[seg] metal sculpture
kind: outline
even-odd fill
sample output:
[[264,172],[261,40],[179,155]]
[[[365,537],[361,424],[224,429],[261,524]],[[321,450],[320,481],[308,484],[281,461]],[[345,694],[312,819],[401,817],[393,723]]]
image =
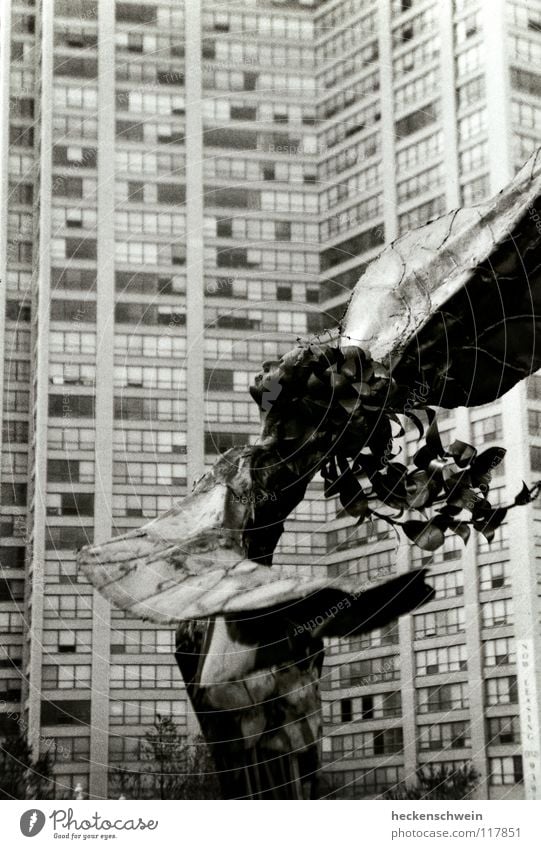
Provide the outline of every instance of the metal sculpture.
[[[323,661],[323,637],[368,632],[427,602],[434,595],[422,569],[360,586],[352,578],[301,577],[293,567],[272,565],[272,557],[288,516],[305,495],[307,485],[318,471],[323,475],[326,496],[339,495],[343,510],[361,522],[371,516],[383,519],[423,549],[436,550],[450,533],[467,541],[472,529],[491,539],[509,508],[530,502],[540,487],[524,487],[512,505],[494,507],[489,500],[491,470],[502,460],[504,449],[492,448],[480,453],[464,442],[442,445],[432,407],[474,406],[496,400],[520,380],[541,367],[541,348],[537,341],[541,318],[541,228],[536,208],[541,192],[541,156],[532,158],[503,192],[482,206],[457,210],[403,236],[384,250],[357,283],[340,330],[327,342],[303,341],[277,362],[266,364],[250,390],[263,416],[258,444],[226,452],[183,501],[141,529],[80,551],[79,564],[94,586],[120,608],[157,624],[177,624],[177,660],[205,738],[211,746],[225,798],[313,798],[317,793],[321,723],[318,685]],[[394,440],[403,433],[403,416],[415,421],[424,440],[410,467],[400,462]]]

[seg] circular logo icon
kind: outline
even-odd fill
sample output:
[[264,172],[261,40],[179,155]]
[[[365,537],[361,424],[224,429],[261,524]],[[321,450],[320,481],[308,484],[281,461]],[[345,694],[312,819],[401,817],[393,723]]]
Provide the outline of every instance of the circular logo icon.
[[20,829],[23,835],[27,837],[32,837],[37,835],[43,828],[45,824],[45,815],[41,810],[35,809],[29,809],[23,813],[20,819]]

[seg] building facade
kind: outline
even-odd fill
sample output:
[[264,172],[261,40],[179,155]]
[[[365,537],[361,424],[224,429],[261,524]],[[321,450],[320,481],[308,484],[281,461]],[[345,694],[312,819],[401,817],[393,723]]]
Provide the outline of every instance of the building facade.
[[[138,762],[141,738],[158,713],[172,714],[187,735],[196,730],[172,654],[173,634],[114,611],[75,571],[76,548],[138,526],[181,498],[221,450],[255,439],[259,417],[246,389],[261,363],[292,347],[296,339],[335,324],[362,269],[387,241],[456,205],[472,203],[502,187],[541,139],[540,77],[531,71],[541,52],[540,2],[421,0],[342,0],[274,2],[56,0],[4,0],[0,13],[2,145],[0,272],[6,283],[0,330],[3,350],[0,579],[0,715],[5,732],[17,727],[54,759],[56,797],[72,797],[76,784],[95,799],[116,794],[112,770]],[[413,780],[417,764],[472,762],[480,776],[479,797],[539,797],[539,606],[535,565],[537,508],[510,518],[491,547],[450,543],[429,561],[438,593],[432,605],[381,633],[331,644],[323,679],[326,727],[324,753],[331,797],[377,795],[402,780]],[[383,527],[350,528],[323,499],[317,482],[284,533],[277,556],[302,568],[380,577],[427,561],[423,552],[399,548]],[[541,385],[535,377],[492,408],[446,414],[442,432],[510,448],[498,489],[512,495],[541,468]]]
[[[541,76],[533,71],[541,56],[541,3],[399,0],[382,3],[342,2],[324,4],[316,14],[320,149],[321,285],[323,312],[339,320],[349,292],[364,267],[384,243],[458,205],[470,205],[499,191],[541,141]],[[388,628],[365,637],[338,641],[330,646],[324,697],[327,734],[323,743],[332,797],[376,796],[400,782],[416,783],[416,769],[430,765],[451,771],[470,762],[478,774],[478,798],[539,798],[540,650],[538,555],[540,513],[538,505],[510,516],[490,546],[481,537],[466,546],[455,536],[433,555],[397,541],[384,523],[356,527],[350,520],[336,519],[328,536],[330,574],[349,573],[365,581],[426,564],[437,593],[433,602]],[[505,444],[509,453],[492,481],[494,498],[508,503],[526,480],[535,480],[539,471],[539,376],[534,376],[491,407],[440,412],[439,418],[444,446],[457,437],[480,445]],[[411,462],[417,434],[405,438],[402,456]]]

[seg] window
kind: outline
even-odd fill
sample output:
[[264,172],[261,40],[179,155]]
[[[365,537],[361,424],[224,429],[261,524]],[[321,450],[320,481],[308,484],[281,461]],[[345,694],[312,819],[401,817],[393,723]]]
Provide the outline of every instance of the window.
[[46,595],[44,599],[44,619],[59,620],[57,618],[78,620],[92,618],[92,596],[85,597],[81,595]]
[[441,185],[444,179],[444,165],[442,163],[424,171],[404,181],[398,183],[397,188],[397,199],[400,204]]
[[487,723],[488,745],[498,745],[517,744],[521,742],[520,721],[518,716],[501,716],[488,719]]
[[509,563],[505,562],[500,562],[489,564],[482,564],[479,568],[479,588],[481,591],[486,590],[498,589],[511,586],[511,581],[509,567]]
[[242,446],[247,444],[251,441],[250,434],[246,433],[230,432],[222,432],[214,431],[205,433],[205,453],[213,455],[224,453],[231,448],[237,446]]
[[465,83],[457,88],[457,104],[459,109],[464,109],[483,99],[485,95],[485,78],[483,74]]
[[420,751],[426,750],[457,749],[463,748],[471,746],[470,727],[469,722],[460,721],[462,722],[445,723],[418,727],[418,733],[419,747]]
[[89,461],[84,461],[56,459],[49,459],[47,466],[47,479],[51,482],[85,482],[92,483],[93,479],[94,463]]
[[465,612],[463,607],[455,607],[445,610],[440,610],[435,612],[418,615],[414,617],[414,635],[415,639],[419,639],[443,635],[459,633],[465,630]]
[[522,69],[512,68],[511,71],[511,84],[514,89],[525,92],[530,95],[538,96],[541,89],[541,75],[530,72]]
[[43,633],[43,644],[47,652],[72,653],[91,653],[92,633],[90,630],[71,629],[67,628],[60,630],[51,630],[45,629]]
[[22,686],[22,679],[19,677],[0,678],[0,696],[2,697],[2,701],[14,701],[19,702],[21,698]]
[[393,656],[374,658],[367,660],[351,662],[348,666],[340,668],[340,686],[344,687],[355,686],[365,686],[380,681],[393,680],[399,678],[399,672],[398,657]]
[[494,666],[507,665],[516,663],[516,656],[515,643],[514,638],[507,637],[503,638],[485,641],[483,645],[485,666]]
[[49,417],[78,418],[94,418],[94,397],[89,395],[77,395],[66,394],[62,395],[49,395]]
[[503,437],[503,432],[502,417],[500,413],[492,416],[472,422],[472,435],[474,441],[484,445],[485,443],[494,441]]
[[82,516],[92,516],[94,512],[94,497],[93,493],[70,492],[66,493],[49,493],[47,496],[47,515]]
[[76,762],[79,761],[88,762],[90,755],[90,737],[51,737],[49,738],[43,738],[40,745],[40,753],[49,755],[53,763],[58,763],[64,761]]
[[446,212],[446,197],[442,195],[418,206],[400,215],[399,216],[399,230],[401,234],[415,228],[423,225]]
[[176,725],[186,725],[186,703],[178,699],[174,700],[163,699],[153,700],[124,700],[110,699],[110,724],[124,726],[135,725],[153,725],[157,714],[164,716],[173,716]]
[[345,723],[351,722],[353,718],[352,709],[352,699],[341,699],[340,701],[341,721]]
[[81,724],[86,726],[90,726],[90,700],[70,700],[56,701],[42,700],[41,705],[41,725],[74,725]]
[[62,300],[54,299],[51,303],[51,321],[74,321],[86,323],[94,323],[96,319],[96,305],[94,301]]
[[489,782],[492,786],[517,784],[523,782],[523,764],[521,754],[515,756],[505,757],[489,758]]
[[477,44],[465,50],[464,50],[457,56],[456,63],[457,76],[461,77],[474,72],[476,70],[481,67],[483,56],[483,44]]
[[153,691],[157,688],[169,688],[178,686],[178,669],[176,664],[161,665],[151,664],[133,664],[124,665],[112,664],[110,670],[111,689],[148,689]]
[[381,224],[372,228],[333,247],[323,251],[321,255],[321,270],[324,271],[340,263],[362,254],[369,250],[382,244],[385,239],[384,226]]
[[150,630],[136,629],[118,629],[111,632],[111,652],[118,653],[147,654],[152,654],[161,653],[169,655],[173,654],[175,641],[173,632],[166,629]]
[[89,688],[91,679],[91,665],[64,665],[60,666],[51,664],[45,664],[42,668],[42,689],[60,689]]
[[458,709],[463,709],[468,707],[469,702],[466,684],[462,683],[455,684],[446,684],[439,686],[420,688],[417,693],[419,713],[445,712]]
[[541,447],[535,446],[530,446],[530,462],[532,471],[541,471]]
[[465,671],[467,668],[467,654],[465,645],[458,645],[456,646],[439,648],[416,652],[415,656],[416,660],[416,674],[420,676],[430,675],[458,671]]
[[[26,506],[27,496],[27,489],[26,484],[18,483],[2,483],[0,490],[1,496],[1,503],[5,506]],[[6,556],[6,548],[0,550],[4,552],[4,556]]]
[[233,391],[234,387],[233,381],[234,371],[223,369],[205,369],[205,383],[207,391],[219,391],[228,392]]
[[60,527],[49,526],[46,530],[46,540],[45,544],[47,550],[77,550],[84,546],[92,543],[93,535],[93,530],[91,527],[73,526],[58,526]]
[[24,580],[0,578],[0,601],[20,601],[24,600]]
[[510,599],[503,599],[495,601],[491,601],[481,604],[481,623],[483,628],[489,628],[513,624],[513,618],[512,603]]
[[458,121],[458,131],[459,141],[463,142],[481,134],[486,130],[487,120],[487,109],[482,109],[467,116]]
[[0,612],[0,633],[7,634],[19,634],[23,632],[24,617],[22,613],[18,611],[16,612]]
[[518,701],[518,689],[516,676],[508,676],[485,680],[485,684],[486,702],[487,706],[502,704],[516,704]]
[[475,205],[485,198],[490,194],[490,184],[488,175],[482,175],[474,180],[463,184],[461,188],[462,202],[464,206]]

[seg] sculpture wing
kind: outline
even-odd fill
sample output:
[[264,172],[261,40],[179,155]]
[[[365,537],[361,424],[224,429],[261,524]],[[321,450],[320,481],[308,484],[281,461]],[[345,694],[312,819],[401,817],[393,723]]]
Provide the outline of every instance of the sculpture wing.
[[225,484],[219,483],[188,496],[166,513],[136,530],[97,545],[84,547],[79,553],[78,563],[95,588],[118,607],[157,624],[175,624],[186,620],[220,614],[236,614],[244,619],[257,617],[257,611],[273,612],[301,633],[333,635],[364,631],[379,627],[430,598],[433,592],[425,582],[425,570],[418,570],[393,578],[361,584],[353,579],[342,578],[332,581],[322,566],[320,576],[301,575],[298,566],[264,566],[246,558],[231,529],[231,493]]
[[412,387],[416,381],[426,384],[428,393],[423,395],[423,403],[448,407],[481,405],[497,399],[521,379],[541,368],[541,342],[537,339],[541,329],[541,151],[536,152],[504,190],[487,202],[471,208],[458,209],[408,233],[387,247],[367,269],[356,285],[343,322],[341,344],[356,344],[388,367],[399,386]]

